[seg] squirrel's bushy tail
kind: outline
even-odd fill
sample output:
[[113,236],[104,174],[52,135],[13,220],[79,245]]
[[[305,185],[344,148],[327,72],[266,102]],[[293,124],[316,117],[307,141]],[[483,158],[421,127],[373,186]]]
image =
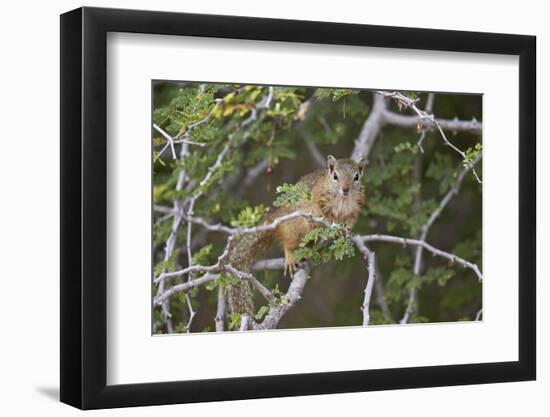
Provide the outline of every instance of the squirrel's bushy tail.
[[[251,272],[251,268],[255,260],[263,254],[267,250],[273,234],[272,230],[262,232],[242,235],[229,251],[227,262],[237,269],[244,272]],[[228,305],[231,313],[242,314],[247,314],[251,317],[255,315],[255,310],[251,285],[248,281],[241,279],[238,283],[228,286],[226,290]]]

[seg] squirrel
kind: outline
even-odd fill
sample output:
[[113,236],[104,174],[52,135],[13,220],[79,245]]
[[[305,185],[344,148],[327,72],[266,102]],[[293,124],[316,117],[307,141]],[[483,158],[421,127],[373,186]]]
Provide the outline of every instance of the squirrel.
[[[337,159],[329,154],[326,168],[317,170],[302,177],[297,183],[303,183],[312,198],[281,206],[275,210],[263,220],[264,224],[271,222],[275,219],[298,210],[308,212],[316,216],[321,216],[329,223],[345,224],[348,229],[352,228],[356,223],[365,199],[364,188],[361,183],[361,178],[364,170],[365,160]],[[254,261],[266,251],[273,240],[277,241],[284,251],[285,261],[285,276],[287,272],[292,277],[296,269],[293,253],[308,232],[320,226],[303,217],[298,217],[282,223],[273,230],[244,235],[229,251],[227,262],[237,269],[245,272],[249,272]],[[250,283],[246,280],[242,280],[227,287],[227,297],[230,313],[246,314],[253,318],[255,311]]]

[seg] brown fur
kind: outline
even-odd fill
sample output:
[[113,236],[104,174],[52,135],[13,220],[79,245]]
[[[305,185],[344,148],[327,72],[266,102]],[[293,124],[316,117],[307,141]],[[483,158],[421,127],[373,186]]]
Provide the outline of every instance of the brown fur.
[[[318,170],[302,177],[299,181],[304,184],[311,195],[311,199],[303,200],[291,205],[279,207],[265,219],[263,223],[269,223],[276,218],[300,210],[324,217],[326,221],[332,223],[344,224],[350,229],[355,225],[364,202],[364,189],[360,182],[364,166],[364,160],[356,162],[349,159],[339,159],[329,156],[327,160],[327,168]],[[293,254],[306,234],[320,225],[299,217],[280,224],[273,232],[266,232],[242,237],[230,252],[229,261],[236,268],[245,271],[249,271],[252,264],[266,249],[274,237],[285,253],[285,273],[293,274],[295,270],[295,264]],[[251,291],[247,281],[228,287],[228,300],[231,311],[253,316],[254,310]]]
[[[310,212],[316,216],[323,216],[327,222],[333,223],[344,224],[350,229],[355,225],[364,202],[364,188],[360,182],[364,164],[362,161],[357,162],[347,159],[334,160],[330,156],[327,169],[318,170],[303,177],[298,181],[304,183],[311,194],[311,199],[306,201],[303,200],[289,207],[281,207],[273,213],[274,218],[299,210]],[[286,264],[285,272],[293,273],[295,268],[292,254],[307,233],[313,229],[320,226],[301,217],[283,223],[275,230],[275,237],[284,251]],[[348,189],[347,195],[343,195],[343,189]],[[355,175],[358,175],[359,181],[354,181]],[[337,180],[332,176],[337,173]]]

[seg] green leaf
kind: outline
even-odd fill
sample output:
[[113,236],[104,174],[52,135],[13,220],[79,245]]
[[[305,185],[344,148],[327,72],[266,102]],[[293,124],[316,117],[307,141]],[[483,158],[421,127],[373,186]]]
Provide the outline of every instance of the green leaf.
[[314,93],[315,97],[321,100],[326,99],[332,99],[333,103],[337,101],[343,97],[350,95],[354,95],[359,93],[359,90],[341,89],[319,88]]
[[273,204],[276,207],[293,204],[299,201],[308,200],[312,197],[306,185],[301,182],[296,183],[298,184],[288,184],[286,183],[282,185],[277,187],[276,192],[280,194],[276,199]]
[[200,250],[194,253],[192,257],[192,264],[195,265],[202,264],[206,263],[207,260],[212,251],[214,245],[210,244],[206,244],[208,245],[203,246]]
[[353,257],[355,253],[355,247],[349,238],[345,237],[344,233],[345,227],[341,226],[337,228],[322,227],[316,228],[308,232],[304,237],[298,247],[293,253],[296,263],[306,259],[316,265],[330,261],[331,259],[342,260],[346,257]]
[[231,285],[234,285],[240,282],[240,278],[233,274],[228,274],[222,271],[219,278],[206,284],[205,288],[209,291],[215,290],[219,286],[224,289]]
[[163,260],[157,263],[154,268],[154,275],[157,276],[163,272],[172,272],[176,270],[176,266],[175,261],[180,253],[180,249],[176,248],[173,252],[169,259],[165,260]]
[[411,152],[412,154],[416,154],[418,151],[418,146],[414,145],[409,142],[402,142],[394,147],[394,151],[397,153],[405,151]]
[[267,306],[262,306],[258,311],[255,316],[255,320],[258,321],[262,320],[269,310],[269,307]]
[[234,219],[230,222],[231,226],[236,227],[252,227],[258,224],[258,222],[262,219],[266,212],[266,208],[262,205],[259,205],[254,207],[247,207],[241,211],[236,219]]
[[463,166],[466,167],[470,166],[473,162],[482,152],[482,147],[481,143],[478,143],[473,147],[468,148],[465,152],[465,157],[463,161]]
[[240,327],[241,319],[241,315],[237,313],[232,313],[228,315],[228,329],[231,330],[237,329]]

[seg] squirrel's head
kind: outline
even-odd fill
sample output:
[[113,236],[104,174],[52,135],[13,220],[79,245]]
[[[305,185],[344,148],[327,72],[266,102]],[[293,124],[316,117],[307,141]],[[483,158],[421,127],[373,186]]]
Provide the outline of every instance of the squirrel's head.
[[327,183],[333,195],[343,197],[352,196],[361,191],[361,179],[365,165],[364,157],[357,161],[349,159],[335,159],[331,154],[327,158]]

